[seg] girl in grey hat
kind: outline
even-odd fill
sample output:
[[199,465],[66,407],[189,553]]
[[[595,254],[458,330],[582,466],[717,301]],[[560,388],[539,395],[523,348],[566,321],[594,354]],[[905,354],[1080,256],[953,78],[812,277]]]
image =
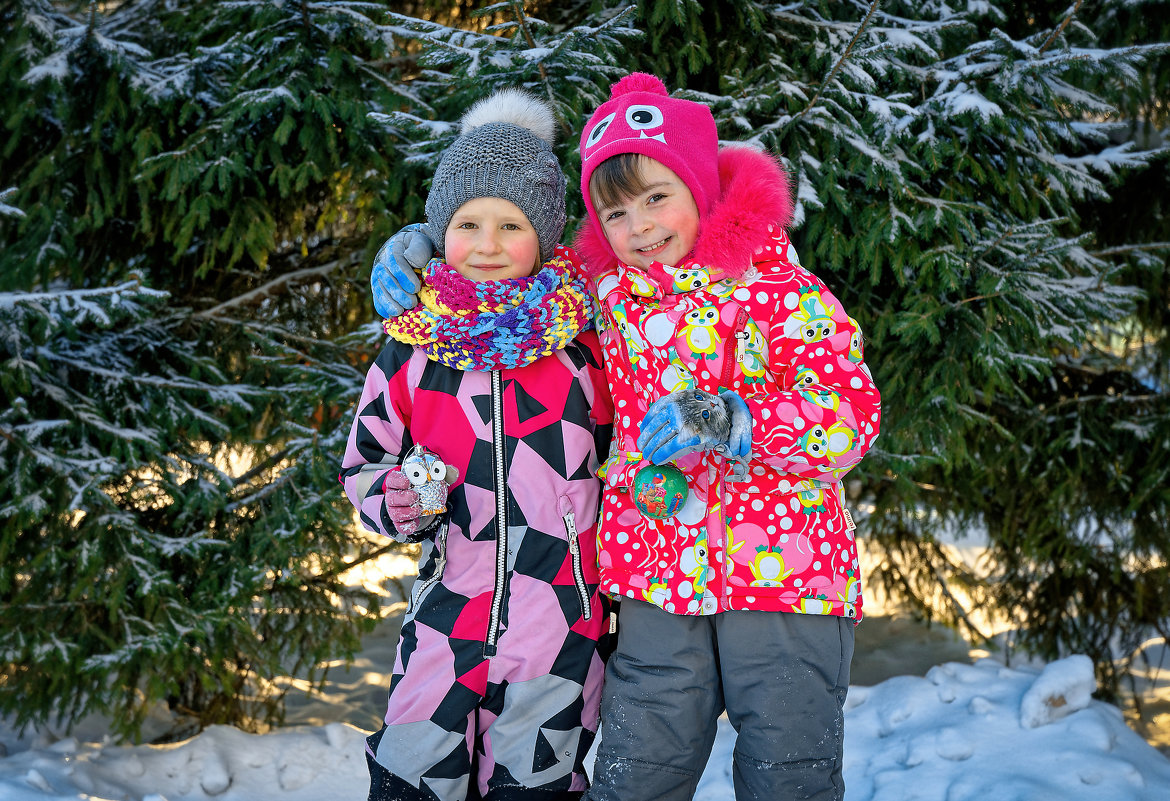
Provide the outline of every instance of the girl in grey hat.
[[523,92],[505,91],[477,104],[461,120],[461,134],[441,158],[426,204],[426,230],[440,252],[424,269],[419,306],[385,324],[391,339],[370,369],[357,409],[340,477],[366,528],[404,542],[421,542],[422,558],[400,635],[383,727],[366,740],[372,801],[563,800],[578,799],[587,786],[583,762],[596,734],[603,664],[598,648],[607,624],[607,603],[598,592],[596,530],[601,486],[594,473],[607,450],[613,412],[588,296],[574,252],[557,244],[565,223],[565,179],[552,149],[553,115],[546,105]]

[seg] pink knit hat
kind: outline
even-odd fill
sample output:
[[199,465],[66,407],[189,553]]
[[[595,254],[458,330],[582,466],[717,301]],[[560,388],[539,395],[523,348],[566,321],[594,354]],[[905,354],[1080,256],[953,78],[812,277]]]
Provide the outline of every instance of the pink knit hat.
[[670,97],[664,83],[654,75],[634,72],[612,85],[610,98],[596,110],[584,128],[580,143],[582,161],[581,188],[586,204],[590,224],[600,233],[602,229],[590,198],[589,181],[594,170],[607,158],[626,153],[640,154],[657,160],[676,173],[692,192],[702,220],[720,197],[717,129],[709,108],[700,103]]

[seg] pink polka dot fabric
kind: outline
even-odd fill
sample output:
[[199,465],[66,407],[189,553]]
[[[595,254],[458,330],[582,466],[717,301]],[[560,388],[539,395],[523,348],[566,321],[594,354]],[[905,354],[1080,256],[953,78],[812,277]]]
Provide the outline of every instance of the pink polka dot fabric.
[[[600,332],[615,409],[614,443],[604,469],[605,487],[599,534],[602,589],[614,595],[650,601],[675,614],[711,614],[734,608],[861,617],[863,601],[854,529],[844,506],[841,479],[865,454],[880,431],[880,397],[863,360],[861,330],[836,296],[814,274],[802,267],[784,229],[776,226],[766,244],[755,249],[751,267],[734,281],[714,266],[693,262],[644,272],[621,264],[594,276],[604,318]],[[715,453],[690,454],[676,463],[688,478],[689,498],[675,517],[660,521],[640,515],[632,498],[633,476],[646,464],[635,446],[640,424],[650,403],[670,392],[690,386],[713,392],[732,390],[745,398],[753,417],[752,451],[747,482],[728,482],[729,464]]]

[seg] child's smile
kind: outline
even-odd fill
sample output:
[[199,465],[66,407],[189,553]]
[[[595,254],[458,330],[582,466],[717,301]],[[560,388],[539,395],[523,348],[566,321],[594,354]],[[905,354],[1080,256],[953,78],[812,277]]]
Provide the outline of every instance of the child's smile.
[[655,159],[643,158],[640,166],[641,177],[646,188],[639,194],[597,211],[606,238],[618,258],[627,265],[646,269],[653,262],[675,267],[691,252],[697,239],[700,217],[692,193],[676,173]]
[[674,238],[672,237],[668,237],[651,245],[638,249],[639,251],[648,255],[653,255],[654,251],[664,247]]

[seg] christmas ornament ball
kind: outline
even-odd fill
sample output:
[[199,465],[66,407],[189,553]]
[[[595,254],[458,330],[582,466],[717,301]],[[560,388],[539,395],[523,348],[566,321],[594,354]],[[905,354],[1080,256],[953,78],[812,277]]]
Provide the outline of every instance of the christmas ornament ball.
[[681,471],[670,465],[646,465],[635,474],[632,488],[635,504],[641,514],[647,518],[663,520],[673,517],[685,503],[689,493],[686,479]]

